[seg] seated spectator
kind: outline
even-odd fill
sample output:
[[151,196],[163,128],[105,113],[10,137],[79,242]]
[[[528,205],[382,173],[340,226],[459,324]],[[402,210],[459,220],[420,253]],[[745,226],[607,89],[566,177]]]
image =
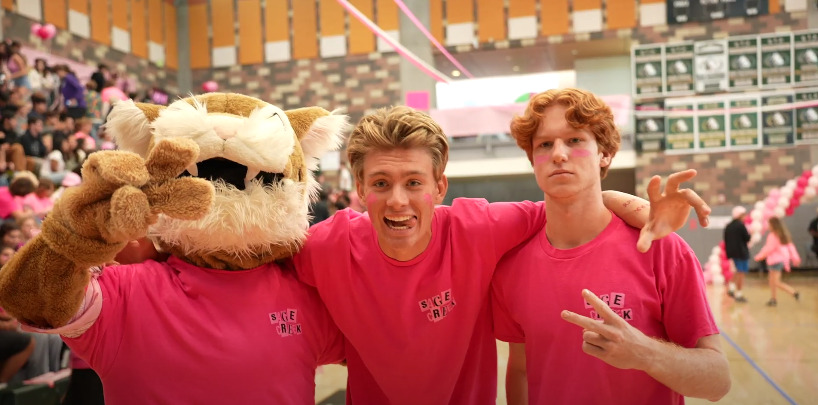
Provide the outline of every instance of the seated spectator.
[[42,136],[43,123],[42,119],[34,117],[28,120],[28,128],[24,134],[19,138],[18,142],[23,148],[28,161],[26,168],[20,168],[17,170],[24,170],[36,171],[37,166],[40,165],[48,153],[48,150],[43,142]]
[[31,98],[31,110],[28,114],[28,118],[35,117],[45,120],[45,115],[48,111],[47,102],[46,98],[40,93],[34,93]]
[[34,350],[35,343],[33,338],[17,331],[19,324],[16,319],[4,312],[0,314],[0,383],[6,383],[11,380],[18,371],[26,364]]
[[62,64],[54,67],[56,74],[60,77],[61,81],[60,91],[66,111],[67,115],[73,118],[78,118],[86,115],[87,109],[84,92],[84,88],[80,83],[75,74],[71,71],[67,65]]
[[0,187],[0,218],[5,219],[15,219],[32,213],[24,209],[22,205],[22,201],[25,196],[35,190],[38,182],[31,172],[17,172],[8,187]]
[[75,120],[75,131],[74,135],[77,141],[82,142],[82,146],[80,149],[86,152],[92,152],[97,150],[95,138],[91,137],[92,127],[92,121],[86,117],[83,117]]
[[55,182],[49,178],[40,176],[39,183],[35,191],[25,196],[22,203],[24,208],[30,210],[37,218],[42,219],[48,214],[53,207],[53,201],[51,198],[55,189]]
[[20,247],[24,244],[24,240],[22,232],[19,226],[14,222],[7,221],[2,223],[0,226],[0,246],[6,247],[10,247],[16,251]]
[[37,235],[41,231],[40,226],[35,217],[32,215],[30,216],[22,217],[17,219],[16,222],[20,228],[22,234],[23,240],[23,246],[27,243]]
[[13,256],[16,252],[15,248],[10,246],[0,245],[0,267],[6,264]]

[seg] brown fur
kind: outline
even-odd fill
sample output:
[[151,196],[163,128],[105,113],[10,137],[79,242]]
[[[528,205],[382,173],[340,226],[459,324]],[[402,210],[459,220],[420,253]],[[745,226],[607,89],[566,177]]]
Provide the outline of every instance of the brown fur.
[[110,262],[128,241],[145,236],[148,228],[160,213],[181,219],[197,219],[206,214],[213,200],[213,186],[203,179],[174,178],[196,159],[199,146],[186,138],[161,141],[146,160],[133,153],[120,151],[109,151],[92,154],[83,167],[83,184],[66,191],[43,224],[43,231],[11,259],[0,272],[0,305],[21,321],[35,326],[51,328],[65,325],[77,311],[90,276],[88,270],[92,266]]

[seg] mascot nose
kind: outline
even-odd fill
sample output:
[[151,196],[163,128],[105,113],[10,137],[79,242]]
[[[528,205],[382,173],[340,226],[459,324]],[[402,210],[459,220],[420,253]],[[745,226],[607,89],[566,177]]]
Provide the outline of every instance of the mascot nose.
[[218,136],[224,140],[227,140],[236,136],[237,134],[236,128],[232,127],[222,126],[214,126],[214,130]]

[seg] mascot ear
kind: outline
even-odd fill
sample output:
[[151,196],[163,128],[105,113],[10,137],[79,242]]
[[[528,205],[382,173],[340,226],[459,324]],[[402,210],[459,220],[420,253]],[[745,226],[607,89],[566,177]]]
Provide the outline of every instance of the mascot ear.
[[318,166],[318,159],[325,153],[339,148],[343,140],[343,135],[349,129],[348,116],[329,112],[321,107],[306,107],[285,112],[301,144],[307,169],[311,171],[316,170]]
[[152,133],[151,124],[153,121],[165,107],[160,105],[136,103],[130,100],[115,102],[108,118],[106,125],[106,131],[110,132],[115,140],[120,149],[137,153],[146,159],[152,140]]

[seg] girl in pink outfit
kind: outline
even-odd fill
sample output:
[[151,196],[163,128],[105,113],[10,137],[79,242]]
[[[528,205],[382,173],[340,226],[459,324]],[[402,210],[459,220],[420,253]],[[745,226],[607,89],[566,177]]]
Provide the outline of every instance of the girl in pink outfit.
[[800,257],[792,242],[791,234],[781,220],[777,217],[771,217],[768,222],[770,231],[764,246],[760,252],[755,256],[755,260],[758,261],[766,259],[769,271],[769,284],[771,291],[771,299],[767,302],[767,306],[777,306],[776,293],[776,289],[779,288],[793,295],[797,301],[800,295],[793,287],[781,281],[782,269],[789,271],[791,262],[797,266],[801,263]]

